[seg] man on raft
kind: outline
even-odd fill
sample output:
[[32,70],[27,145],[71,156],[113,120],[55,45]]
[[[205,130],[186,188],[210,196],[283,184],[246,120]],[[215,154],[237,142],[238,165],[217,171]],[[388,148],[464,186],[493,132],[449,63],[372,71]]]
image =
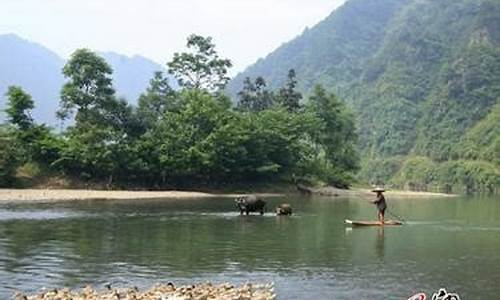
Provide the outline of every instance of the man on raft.
[[386,191],[382,188],[378,187],[374,189],[371,191],[376,193],[376,199],[371,203],[373,203],[377,206],[378,214],[378,219],[381,224],[384,224],[384,220],[385,212],[387,208],[387,206],[385,198],[383,194]]

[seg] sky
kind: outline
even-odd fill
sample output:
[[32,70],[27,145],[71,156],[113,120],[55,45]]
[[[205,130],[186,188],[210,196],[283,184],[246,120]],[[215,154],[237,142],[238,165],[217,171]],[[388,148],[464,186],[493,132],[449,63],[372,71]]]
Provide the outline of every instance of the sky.
[[297,36],[307,27],[311,27],[326,17],[346,0],[146,0],[0,0],[0,34],[13,33],[31,41],[39,43],[66,58],[77,48],[85,47],[98,51],[112,51],[131,56],[137,54],[150,58],[159,63],[164,64],[172,57],[173,53],[184,50],[187,36],[192,33],[212,36],[221,56],[232,59],[234,67],[229,72],[234,75],[286,42]]

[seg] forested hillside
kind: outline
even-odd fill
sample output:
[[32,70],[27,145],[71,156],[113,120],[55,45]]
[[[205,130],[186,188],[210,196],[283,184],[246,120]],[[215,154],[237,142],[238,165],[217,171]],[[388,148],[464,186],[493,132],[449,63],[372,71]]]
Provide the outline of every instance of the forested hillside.
[[303,32],[299,37],[281,47],[240,74],[230,83],[229,92],[235,96],[245,77],[263,76],[271,87],[282,85],[286,69],[296,69],[301,91],[308,93],[316,83],[321,83],[345,100],[356,114],[359,133],[359,148],[363,158],[359,178],[365,182],[390,183],[415,189],[429,189],[451,191],[495,191],[500,184],[498,103],[500,99],[500,2],[493,0],[351,0],[316,26]]

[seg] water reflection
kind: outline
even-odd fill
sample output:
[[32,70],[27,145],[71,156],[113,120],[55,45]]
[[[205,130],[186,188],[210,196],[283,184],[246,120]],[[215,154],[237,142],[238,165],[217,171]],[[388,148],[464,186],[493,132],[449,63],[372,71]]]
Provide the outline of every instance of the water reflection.
[[384,257],[385,240],[384,229],[385,231],[384,227],[378,227],[377,230],[375,247],[377,256],[381,259],[385,258]]

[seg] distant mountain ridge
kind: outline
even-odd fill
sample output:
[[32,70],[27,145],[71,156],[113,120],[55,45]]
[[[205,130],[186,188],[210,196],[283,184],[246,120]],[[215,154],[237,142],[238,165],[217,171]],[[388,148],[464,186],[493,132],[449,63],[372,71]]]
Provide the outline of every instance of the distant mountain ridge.
[[[229,93],[234,97],[241,88],[244,78],[263,76],[271,88],[282,86],[289,68],[295,68],[302,92],[309,93],[314,85],[321,83],[344,99],[357,115],[360,142],[359,147],[363,157],[361,179],[373,182],[395,182],[416,185],[424,188],[439,181],[440,185],[468,184],[469,177],[486,181],[479,173],[488,169],[488,176],[500,187],[500,138],[496,138],[500,130],[497,108],[500,102],[500,0],[349,0],[327,18],[257,62],[235,77],[228,86]],[[463,147],[471,144],[471,131],[478,132],[478,128],[488,128],[489,138],[477,147]],[[411,169],[413,165],[423,166],[423,160],[428,162],[426,169]],[[460,176],[461,184],[449,179],[453,177]],[[457,166],[450,167],[452,162],[459,162]],[[417,159],[419,163],[412,164],[412,159]],[[411,179],[411,174],[420,174]]]
[[[4,119],[3,110],[5,106],[5,93],[10,85],[19,85],[33,96],[36,108],[33,112],[33,117],[39,122],[43,122],[53,126],[57,125],[55,114],[59,104],[59,95],[64,79],[61,71],[66,61],[50,50],[36,43],[25,40],[14,34],[0,35],[0,124]],[[155,71],[167,71],[163,66],[144,57],[137,55],[131,57],[113,52],[97,52],[113,67],[113,83],[119,97],[123,97],[132,103],[136,103],[139,96],[146,88]]]
[[40,45],[20,38],[12,34],[7,35],[0,35],[0,122],[2,121],[3,113],[5,106],[5,96],[8,86],[12,85],[16,85],[20,86],[32,95],[35,100],[36,108],[33,113],[34,119],[52,124],[54,124],[55,119],[55,111],[58,107],[59,91],[63,82],[63,77],[61,71],[65,61],[55,53]]
[[106,60],[113,67],[113,81],[119,97],[124,97],[130,101],[135,102],[146,87],[153,75],[155,71],[161,71],[166,72],[165,68],[149,59],[139,55],[135,55],[131,57],[114,52],[98,52],[98,54]]

